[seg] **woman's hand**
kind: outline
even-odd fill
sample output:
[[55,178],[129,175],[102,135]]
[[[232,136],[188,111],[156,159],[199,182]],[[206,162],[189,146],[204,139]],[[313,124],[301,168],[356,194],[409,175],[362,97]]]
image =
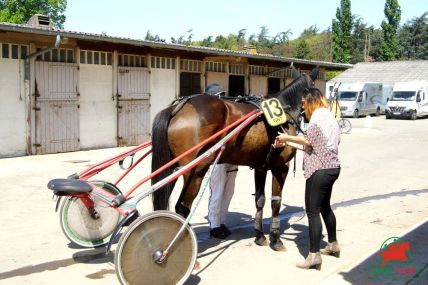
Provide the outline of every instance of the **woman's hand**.
[[289,139],[290,137],[291,136],[285,133],[278,132],[278,136],[275,139],[274,143],[271,145],[275,148],[279,148],[287,146],[286,145],[286,143]]

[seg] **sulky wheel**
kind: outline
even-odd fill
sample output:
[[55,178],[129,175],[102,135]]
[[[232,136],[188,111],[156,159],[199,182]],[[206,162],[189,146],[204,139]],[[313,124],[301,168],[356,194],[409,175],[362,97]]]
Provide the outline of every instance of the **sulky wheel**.
[[[92,198],[99,217],[95,219],[79,198],[73,197],[67,198],[62,204],[60,211],[60,224],[63,232],[70,241],[80,246],[90,248],[102,246],[109,242],[111,235],[121,218],[120,213],[98,198],[92,195]],[[108,183],[100,182],[90,182],[116,195],[120,194],[120,192]]]
[[190,275],[195,265],[197,253],[197,242],[195,234],[190,225],[188,225],[169,250],[169,254],[166,260],[161,263],[156,263],[156,257],[166,249],[179,231],[184,222],[182,217],[174,213],[167,211],[156,211],[139,218],[132,223],[120,239],[115,254],[115,267],[118,278],[121,284],[141,284],[172,285],[184,283]]

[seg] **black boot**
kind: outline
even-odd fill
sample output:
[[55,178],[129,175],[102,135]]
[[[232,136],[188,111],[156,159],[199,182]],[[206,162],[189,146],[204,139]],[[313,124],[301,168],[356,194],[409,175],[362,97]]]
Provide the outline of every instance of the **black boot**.
[[221,227],[217,227],[210,230],[210,235],[215,238],[220,239],[224,239],[228,236],[226,234]]
[[231,235],[231,231],[230,230],[225,224],[221,224],[220,226],[223,231],[226,235],[227,236]]

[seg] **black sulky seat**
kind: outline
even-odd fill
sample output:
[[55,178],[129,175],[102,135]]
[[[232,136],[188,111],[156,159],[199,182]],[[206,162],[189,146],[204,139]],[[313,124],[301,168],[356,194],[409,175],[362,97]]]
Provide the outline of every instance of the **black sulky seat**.
[[90,184],[85,181],[74,179],[54,179],[50,181],[49,182],[47,186],[48,188],[54,191],[54,194],[60,196],[77,194],[78,193],[85,193],[90,192],[94,189],[93,188]]

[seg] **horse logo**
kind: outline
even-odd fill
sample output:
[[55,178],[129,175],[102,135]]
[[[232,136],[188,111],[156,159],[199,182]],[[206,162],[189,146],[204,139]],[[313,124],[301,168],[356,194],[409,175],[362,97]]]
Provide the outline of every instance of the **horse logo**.
[[[397,261],[406,262],[408,261],[408,257],[406,253],[410,250],[410,246],[409,242],[401,242],[396,238],[391,238],[384,242],[384,243],[381,248],[381,250],[379,253],[382,257],[381,267],[385,267],[386,262]],[[386,242],[390,240],[392,239],[392,243],[387,244]]]

